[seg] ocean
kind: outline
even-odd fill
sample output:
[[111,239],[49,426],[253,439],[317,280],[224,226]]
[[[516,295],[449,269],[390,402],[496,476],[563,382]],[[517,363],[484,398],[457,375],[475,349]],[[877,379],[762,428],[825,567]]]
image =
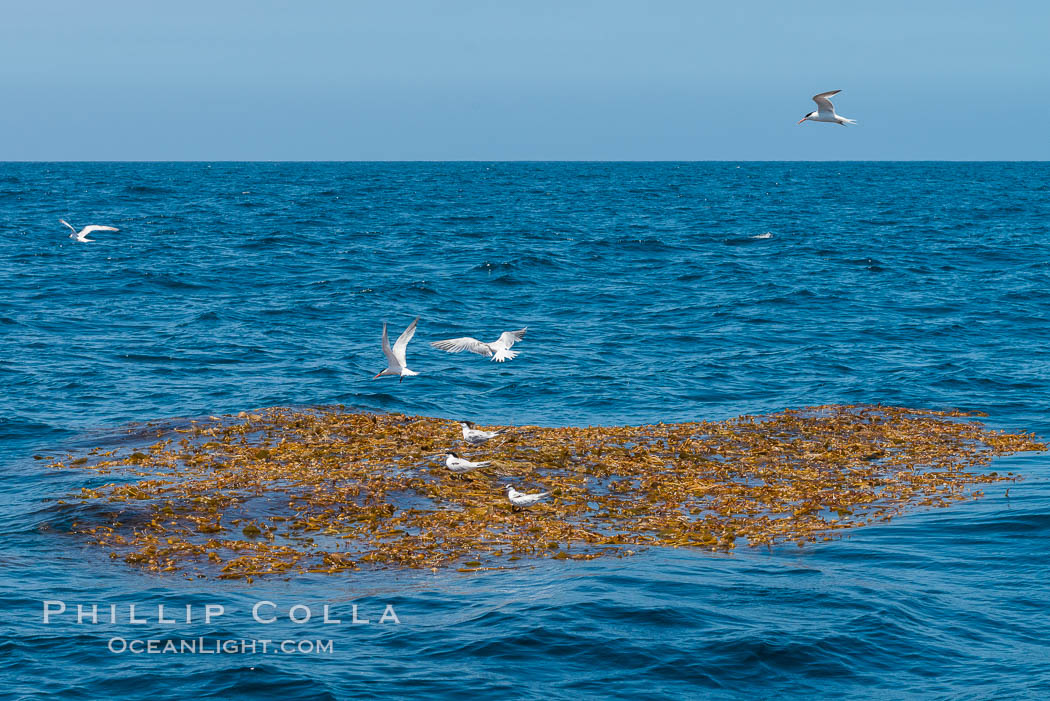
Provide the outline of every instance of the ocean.
[[[1050,486],[1047,454],[998,458],[991,469],[1024,477],[946,509],[921,509],[829,542],[716,552],[650,548],[625,558],[533,562],[495,572],[384,570],[232,582],[144,572],[69,532],[76,507],[59,501],[107,478],[82,471],[49,469],[44,458],[120,444],[130,423],[235,413],[262,407],[330,405],[504,424],[587,426],[721,419],[819,404],[860,403],[984,411],[989,427],[1050,433],[1050,163],[877,162],[539,163],[8,163],[0,164],[0,532],[0,693],[10,698],[339,698],[1045,698],[1050,696]],[[427,342],[466,334],[486,340],[527,325],[518,358],[504,364],[436,351]],[[386,365],[378,341],[384,320],[396,335],[416,316],[422,317],[407,356],[418,377],[371,379]],[[257,651],[176,653],[123,650],[113,640],[254,640]],[[119,227],[76,244],[58,220]],[[99,623],[76,622],[76,605],[101,611]],[[205,623],[207,606],[224,608]],[[262,638],[279,649],[260,652]]]

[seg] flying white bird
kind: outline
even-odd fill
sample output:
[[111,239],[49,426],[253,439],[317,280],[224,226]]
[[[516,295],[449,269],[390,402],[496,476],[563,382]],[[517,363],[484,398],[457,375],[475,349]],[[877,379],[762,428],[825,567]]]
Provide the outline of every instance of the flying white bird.
[[459,422],[462,428],[463,439],[470,443],[482,443],[499,435],[498,431],[487,431],[475,428],[475,424],[468,421]]
[[388,375],[396,375],[400,377],[399,382],[403,381],[403,376],[414,376],[419,374],[407,368],[406,355],[407,345],[414,335],[417,323],[420,317],[416,317],[413,321],[397,339],[392,350],[389,343],[387,331],[387,325],[384,321],[382,336],[382,347],[389,366],[376,375],[373,379]]
[[810,113],[803,117],[798,123],[799,124],[807,120],[812,121],[836,123],[841,125],[852,124],[856,124],[855,120],[842,117],[836,114],[832,103],[829,98],[842,91],[835,90],[815,95],[812,99],[817,104],[818,110]]
[[449,452],[446,457],[445,464],[449,470],[457,474],[463,474],[482,467],[489,465],[489,461],[473,462],[459,457],[453,452]]
[[485,343],[471,337],[463,337],[433,342],[429,345],[435,348],[452,353],[458,353],[466,350],[487,357],[497,362],[501,362],[515,358],[518,352],[509,350],[516,342],[521,341],[526,332],[527,327],[517,331],[503,332],[495,342]]
[[535,504],[545,497],[549,496],[549,492],[544,492],[527,494],[519,492],[512,486],[508,484],[505,487],[507,498],[514,507],[519,508],[528,508]]
[[69,237],[78,242],[91,242],[95,240],[87,238],[87,235],[96,231],[119,231],[119,229],[110,226],[94,225],[90,225],[85,227],[78,232],[75,228],[63,219],[58,220],[73,232]]

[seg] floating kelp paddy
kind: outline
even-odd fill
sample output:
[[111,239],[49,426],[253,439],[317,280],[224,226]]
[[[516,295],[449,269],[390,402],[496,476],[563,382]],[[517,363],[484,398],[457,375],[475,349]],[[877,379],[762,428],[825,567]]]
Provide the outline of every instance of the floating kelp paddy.
[[[353,412],[342,407],[274,408],[171,425],[128,428],[142,443],[68,456],[51,464],[113,476],[115,481],[81,491],[65,500],[85,503],[71,528],[118,559],[158,572],[177,572],[193,577],[245,578],[387,567],[477,570],[519,566],[532,558],[577,559],[629,555],[645,547],[664,546],[726,551],[742,544],[761,546],[829,540],[842,532],[919,507],[943,506],[982,495],[981,485],[1018,478],[986,470],[995,456],[1047,449],[1031,435],[990,430],[966,412],[918,410],[898,407],[827,405],[719,421],[587,428],[499,427],[502,435],[479,446],[464,445],[455,421],[415,416]],[[526,511],[515,511],[502,493],[505,485],[550,491],[550,499]],[[452,475],[441,460],[449,449],[471,459],[492,461],[490,466],[463,476]]]

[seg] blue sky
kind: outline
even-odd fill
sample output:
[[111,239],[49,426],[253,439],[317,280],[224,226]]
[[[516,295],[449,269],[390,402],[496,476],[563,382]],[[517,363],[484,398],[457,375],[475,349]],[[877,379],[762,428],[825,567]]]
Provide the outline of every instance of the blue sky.
[[[388,2],[188,0],[173,3],[52,0],[5,4],[0,33],[0,77],[6,95],[0,113],[0,160],[538,160],[1050,159],[1050,4],[1046,2],[861,2],[804,0],[789,2],[565,1],[491,2],[392,0]],[[812,109],[811,94],[841,88],[835,107],[859,127],[795,122]]]

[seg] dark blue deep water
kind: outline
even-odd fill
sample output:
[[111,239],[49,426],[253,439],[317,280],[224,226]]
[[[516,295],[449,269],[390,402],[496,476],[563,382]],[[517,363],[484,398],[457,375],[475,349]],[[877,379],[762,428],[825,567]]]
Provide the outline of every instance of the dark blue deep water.
[[[280,404],[331,404],[514,424],[576,425],[709,419],[823,403],[886,403],[916,407],[981,409],[993,427],[1050,432],[1050,163],[785,163],[125,164],[0,164],[0,693],[13,698],[422,698],[1050,698],[1050,457],[1030,454],[1001,459],[993,469],[1019,471],[1024,481],[990,487],[986,499],[911,514],[829,543],[719,554],[656,549],[625,559],[553,562],[497,573],[370,572],[251,584],[148,575],[69,534],[69,510],[55,502],[99,477],[51,470],[33,457],[114,444],[126,422],[217,414]],[[115,638],[332,639],[333,654],[116,654],[106,644]],[[464,334],[489,336],[528,325],[519,358],[503,365],[431,350],[426,341]],[[423,317],[408,355],[418,378],[371,380],[384,365],[377,338],[386,319],[397,333],[416,315]],[[44,625],[44,600],[120,606],[118,623],[77,624],[69,612]],[[120,227],[89,244],[73,244],[58,218]],[[191,624],[157,624],[156,605],[198,607]],[[276,602],[280,620],[268,626],[251,621],[250,606],[261,599]],[[298,626],[283,616],[295,603],[314,607],[314,619]],[[227,614],[207,626],[198,620],[206,603],[224,604]],[[126,621],[129,602],[151,619],[141,626]],[[402,625],[375,622],[390,603]],[[342,625],[318,621],[326,602]],[[348,624],[353,603],[370,625]]]

